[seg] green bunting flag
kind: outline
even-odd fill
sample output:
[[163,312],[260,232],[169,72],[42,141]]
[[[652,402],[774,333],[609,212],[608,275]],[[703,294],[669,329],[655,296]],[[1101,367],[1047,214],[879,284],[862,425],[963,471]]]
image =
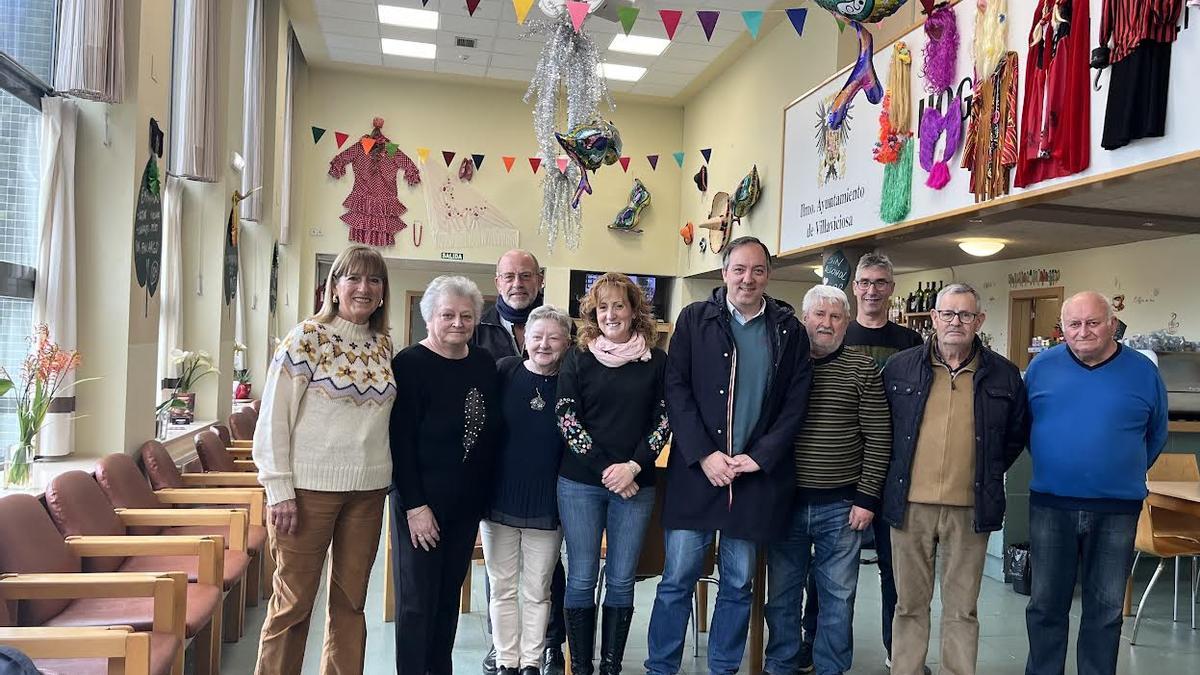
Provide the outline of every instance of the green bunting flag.
[[684,162],[685,154],[683,151],[673,153],[673,156],[679,167],[682,168]]
[[318,143],[319,141],[326,131],[325,129],[320,127],[312,126],[312,132],[313,140],[314,144]]
[[641,10],[636,7],[628,6],[630,7],[620,7],[617,11],[618,18],[626,36],[628,36]]

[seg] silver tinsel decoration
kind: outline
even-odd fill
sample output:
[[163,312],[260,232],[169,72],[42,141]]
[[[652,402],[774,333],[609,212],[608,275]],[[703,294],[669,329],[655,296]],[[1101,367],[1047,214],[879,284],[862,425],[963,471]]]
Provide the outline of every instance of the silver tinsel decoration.
[[[548,250],[552,251],[560,233],[569,250],[574,250],[580,245],[582,230],[581,208],[572,209],[570,203],[580,178],[580,167],[574,162],[570,163],[565,174],[557,169],[554,159],[562,153],[554,134],[557,129],[568,129],[597,117],[600,100],[606,101],[610,109],[614,108],[603,77],[599,72],[600,54],[592,38],[585,32],[576,32],[565,9],[556,20],[530,19],[522,39],[544,34],[546,40],[540,54],[532,80],[524,98],[525,103],[534,100],[533,111],[534,128],[545,173],[543,179],[543,203],[539,232],[547,237]],[[564,97],[566,105],[565,111],[561,110]]]

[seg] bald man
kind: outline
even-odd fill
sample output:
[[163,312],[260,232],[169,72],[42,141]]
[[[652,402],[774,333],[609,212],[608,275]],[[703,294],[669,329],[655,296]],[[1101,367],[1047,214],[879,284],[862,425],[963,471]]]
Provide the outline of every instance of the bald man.
[[1080,675],[1113,675],[1116,671],[1125,587],[1133,562],[1135,533],[1146,490],[1145,477],[1167,440],[1167,396],[1156,367],[1147,357],[1114,341],[1117,323],[1108,297],[1089,291],[1074,295],[1062,305],[1061,316],[1066,343],[1041,353],[1031,362],[1025,377],[1032,424],[1029,448],[1033,462],[1030,502],[1031,568],[1035,569],[1027,615],[1029,650],[1026,675],[1061,675],[1064,671],[1072,599],[1078,572],[1083,591],[1077,645],[1077,670]]

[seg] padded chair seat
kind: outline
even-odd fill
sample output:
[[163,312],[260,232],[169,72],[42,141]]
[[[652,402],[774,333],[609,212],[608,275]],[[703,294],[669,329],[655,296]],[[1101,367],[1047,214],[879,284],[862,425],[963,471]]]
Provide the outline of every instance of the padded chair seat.
[[[199,558],[195,556],[140,556],[126,558],[118,572],[157,572],[182,571],[187,573],[189,582],[196,583],[198,579]],[[226,550],[224,554],[224,590],[228,591],[244,577],[250,561],[249,555],[242,551]]]
[[[228,538],[228,526],[178,526],[164,528],[158,533],[164,535],[220,535]],[[265,548],[267,540],[267,527],[251,524],[248,529],[247,542],[247,550],[252,551],[256,554],[261,553]]]
[[[108,659],[95,658],[97,659],[36,659],[33,664],[45,675],[108,675]],[[155,675],[168,675],[175,661],[175,657],[180,646],[176,637],[170,633],[155,632],[150,634],[150,674]]]
[[[127,625],[138,631],[150,631],[153,623],[153,598],[92,598],[72,601],[65,610],[46,622],[46,626],[67,626],[71,627],[88,626]],[[187,587],[186,610],[186,638],[192,638],[203,629],[216,610],[221,598],[221,592],[216,586],[189,583]]]

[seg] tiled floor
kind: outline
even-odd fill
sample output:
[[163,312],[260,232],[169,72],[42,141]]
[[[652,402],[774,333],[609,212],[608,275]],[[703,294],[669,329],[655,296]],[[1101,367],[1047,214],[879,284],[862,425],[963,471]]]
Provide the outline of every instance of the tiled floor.
[[[1137,647],[1128,643],[1133,620],[1125,621],[1118,671],[1119,675],[1167,675],[1200,673],[1200,630],[1189,629],[1186,565],[1181,574],[1180,622],[1171,622],[1172,567],[1166,568],[1147,604]],[[1013,592],[1010,587],[985,577],[979,605],[980,634],[979,675],[1015,675],[1023,673],[1027,649],[1024,615],[1027,598]],[[887,675],[883,664],[884,652],[880,642],[879,589],[874,566],[862,567],[855,620],[855,666],[851,672],[860,675]],[[382,622],[383,554],[375,561],[367,610],[368,630],[366,674],[383,675],[395,672],[393,626]],[[483,619],[483,566],[471,566],[474,575],[472,613],[461,616],[454,659],[456,671],[462,675],[476,675],[488,642]],[[248,610],[246,635],[238,644],[226,644],[223,651],[222,672],[237,675],[252,673],[257,650],[257,637],[266,609],[266,603]],[[624,672],[634,675],[643,672],[641,664],[646,655],[644,639],[656,582],[652,580],[638,584],[635,623],[624,663]],[[304,674],[318,673],[324,621],[323,610],[314,615],[305,658]],[[706,674],[702,633],[700,657],[692,658],[690,637],[685,652],[684,673]],[[938,649],[937,644],[938,599],[935,592],[932,636],[928,662],[937,674]],[[1138,571],[1136,591],[1140,594],[1154,566],[1150,561],[1142,561]],[[1074,673],[1074,642],[1068,648],[1068,673]],[[1073,626],[1078,620],[1078,598],[1072,613]],[[316,605],[323,607],[325,596],[323,587]]]

